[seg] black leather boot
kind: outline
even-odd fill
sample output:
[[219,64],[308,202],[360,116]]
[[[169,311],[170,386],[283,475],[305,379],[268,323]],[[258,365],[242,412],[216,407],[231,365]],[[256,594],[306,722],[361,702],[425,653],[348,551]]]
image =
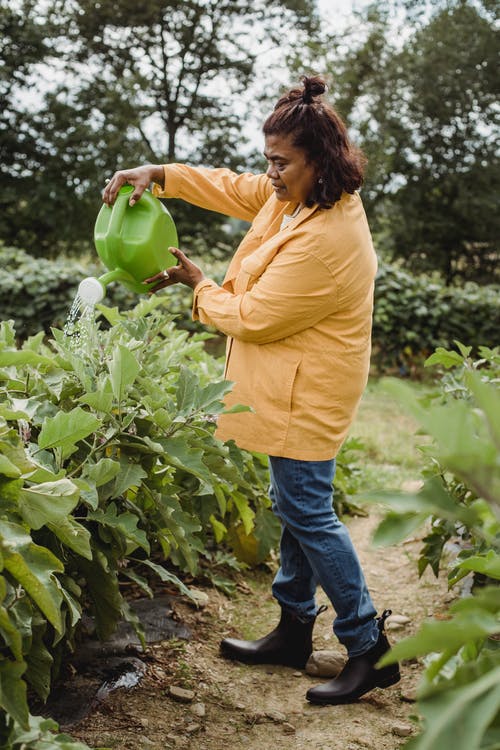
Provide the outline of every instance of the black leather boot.
[[378,642],[368,651],[361,655],[349,659],[338,677],[322,685],[312,688],[307,692],[306,697],[310,703],[335,705],[354,702],[364,694],[376,687],[385,688],[397,683],[400,679],[399,665],[395,663],[377,670],[374,666],[382,656],[391,648],[384,631],[384,623],[387,617],[391,614],[391,610],[385,610],[381,617],[377,618],[379,630]]
[[312,632],[316,618],[327,606],[323,606],[318,609],[317,616],[306,620],[282,609],[280,621],[276,628],[269,634],[257,640],[251,641],[229,638],[223,640],[220,645],[221,654],[226,658],[252,664],[272,664],[289,666],[300,669],[304,668],[308,659],[312,652]]

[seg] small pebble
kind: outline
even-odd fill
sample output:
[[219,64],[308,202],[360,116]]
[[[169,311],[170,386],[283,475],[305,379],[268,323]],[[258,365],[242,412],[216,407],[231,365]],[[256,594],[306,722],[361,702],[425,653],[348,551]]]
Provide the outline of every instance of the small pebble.
[[282,726],[283,730],[284,733],[289,735],[294,734],[296,733],[296,729],[292,724],[288,722],[284,722]]
[[282,723],[286,721],[286,715],[281,712],[277,710],[268,710],[270,711],[266,711],[265,716],[272,721],[276,723]]
[[175,700],[182,702],[188,703],[194,700],[195,695],[194,691],[180,687],[176,686],[169,686],[169,695]]
[[194,605],[202,609],[206,607],[209,603],[209,597],[207,593],[201,590],[194,588],[190,588],[190,592]]
[[195,703],[190,707],[190,711],[196,716],[200,718],[201,718],[205,717],[206,711],[205,704],[203,703]]
[[412,732],[412,726],[401,722],[393,724],[391,728],[392,733],[397,736],[401,737],[405,737],[409,736]]

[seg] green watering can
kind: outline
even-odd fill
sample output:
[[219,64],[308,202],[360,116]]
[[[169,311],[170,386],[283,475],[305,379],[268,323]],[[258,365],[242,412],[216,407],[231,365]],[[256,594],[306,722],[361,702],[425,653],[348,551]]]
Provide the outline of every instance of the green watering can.
[[92,277],[86,278],[80,283],[78,294],[86,302],[93,304],[101,301],[105,295],[106,286],[112,282],[118,281],[135,293],[146,293],[153,285],[144,283],[144,279],[153,276],[165,268],[176,265],[178,260],[167,250],[169,246],[178,246],[178,238],[174,221],[165,206],[147,190],[133,206],[129,205],[130,194],[135,190],[132,185],[125,185],[120,190],[113,205],[109,206],[103,204],[97,217],[94,230],[94,241],[97,252],[108,271],[97,279]]

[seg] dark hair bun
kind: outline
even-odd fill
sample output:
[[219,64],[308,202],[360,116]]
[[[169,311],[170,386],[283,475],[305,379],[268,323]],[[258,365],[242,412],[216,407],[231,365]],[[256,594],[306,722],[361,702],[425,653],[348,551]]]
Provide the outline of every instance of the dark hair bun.
[[321,77],[317,76],[310,77],[302,76],[301,80],[303,84],[302,100],[306,104],[310,104],[313,100],[314,97],[320,96],[326,91],[326,83]]

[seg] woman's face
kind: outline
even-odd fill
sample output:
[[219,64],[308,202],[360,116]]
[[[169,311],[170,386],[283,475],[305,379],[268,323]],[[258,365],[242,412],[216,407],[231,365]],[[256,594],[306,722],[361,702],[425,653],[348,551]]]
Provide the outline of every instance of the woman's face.
[[293,145],[293,136],[289,134],[269,135],[265,137],[265,146],[264,155],[268,162],[267,175],[270,179],[278,200],[288,202],[305,203],[309,196],[318,178],[318,171],[316,166],[307,161],[305,151]]

